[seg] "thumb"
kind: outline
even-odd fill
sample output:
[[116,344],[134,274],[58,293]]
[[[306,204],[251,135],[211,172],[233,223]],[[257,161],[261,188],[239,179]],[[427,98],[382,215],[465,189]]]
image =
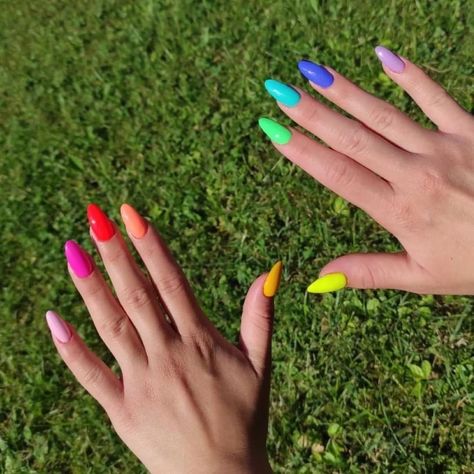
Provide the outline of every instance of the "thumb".
[[281,276],[282,265],[281,262],[277,262],[268,274],[264,274],[258,277],[251,286],[248,292],[244,303],[241,321],[240,336],[240,348],[250,361],[258,374],[263,376],[269,364],[272,332],[273,326],[273,318],[274,308],[273,299],[278,289]]
[[[419,265],[412,261],[406,252],[400,252],[391,254],[385,253],[351,254],[340,257],[328,263],[321,271],[319,280],[324,276],[330,273],[342,272],[346,277],[347,281],[347,286],[352,288],[369,289],[386,288],[403,290],[417,292],[425,286],[426,275],[423,270]],[[310,286],[318,286],[313,284]]]

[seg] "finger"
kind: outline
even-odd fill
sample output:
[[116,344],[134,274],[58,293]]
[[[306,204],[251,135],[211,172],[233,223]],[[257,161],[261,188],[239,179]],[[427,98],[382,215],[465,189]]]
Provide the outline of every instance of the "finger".
[[[96,205],[90,204],[88,208],[88,216],[91,227],[91,234],[95,241],[109,276],[113,284],[118,300],[135,327],[147,352],[161,348],[164,342],[172,336],[174,332],[166,320],[150,283],[138,266],[129,251],[119,231],[102,210]],[[105,233],[104,229],[109,222],[109,229]]]
[[65,253],[71,278],[84,301],[96,328],[101,338],[122,367],[129,365],[136,367],[138,363],[147,363],[147,357],[141,341],[133,325],[113,295],[100,272],[95,266],[91,257],[74,241],[69,240],[65,245]]
[[353,160],[318,143],[294,129],[288,130],[275,122],[269,121],[275,126],[288,132],[289,136],[281,145],[277,143],[278,138],[263,125],[263,121],[268,119],[261,119],[259,123],[273,142],[274,146],[285,156],[325,186],[362,209],[383,225],[387,218],[387,214],[393,194],[391,186],[374,173]]
[[401,180],[406,174],[407,164],[413,159],[411,154],[393,145],[358,122],[344,116],[320,103],[304,92],[300,91],[301,98],[296,107],[289,107],[277,102],[282,111],[298,124],[321,139],[333,149],[352,158],[365,167],[371,170],[383,178],[392,182]]
[[[373,130],[401,148],[415,153],[423,151],[433,139],[433,133],[412,120],[405,114],[392,105],[366,92],[332,69],[317,65],[309,61],[300,61],[298,66],[302,74],[309,80],[310,84],[316,91],[359,120],[369,128]],[[325,88],[318,84],[321,69],[326,71],[333,78],[331,84]]]
[[466,128],[466,123],[472,124],[472,119],[470,115],[456,103],[456,101],[446,92],[444,88],[434,81],[420,68],[406,59],[398,56],[382,46],[376,47],[376,53],[383,65],[384,71],[409,94],[428,117],[438,126],[441,131],[449,133],[457,133]]
[[90,350],[70,325],[65,322],[53,311],[46,312],[46,320],[52,334],[54,343],[61,357],[78,381],[103,408],[110,414],[119,411],[122,398],[122,384],[109,367]]
[[248,358],[252,364],[257,374],[262,376],[269,367],[270,357],[271,340],[273,327],[273,314],[274,310],[273,299],[278,289],[282,267],[281,262],[277,262],[269,273],[262,275],[254,281],[247,294],[244,304],[241,322],[240,337],[240,347],[243,352]]
[[167,312],[173,320],[179,333],[185,337],[191,334],[202,324],[207,324],[207,320],[202,313],[184,274],[174,259],[169,249],[154,228],[131,206],[124,203],[121,208],[121,214],[131,241],[137,250],[149,272]]
[[330,273],[340,272],[345,274],[347,281],[347,286],[352,288],[369,289],[385,288],[388,289],[396,289],[421,293],[431,285],[431,277],[417,264],[410,259],[406,252],[389,254],[353,254],[347,255],[337,258],[324,266],[320,273],[320,277]]

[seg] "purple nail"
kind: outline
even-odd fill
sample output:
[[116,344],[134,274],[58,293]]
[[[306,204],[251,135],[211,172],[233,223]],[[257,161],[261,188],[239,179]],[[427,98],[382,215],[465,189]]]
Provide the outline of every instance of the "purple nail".
[[52,334],[59,342],[64,343],[68,342],[71,337],[71,332],[68,327],[66,323],[56,313],[52,311],[47,311],[46,316],[46,320],[49,328]]
[[378,58],[387,68],[393,72],[398,73],[403,73],[405,66],[405,64],[399,56],[398,56],[388,49],[382,46],[378,46],[375,48],[375,52]]
[[93,267],[91,260],[88,254],[80,247],[78,243],[73,240],[70,240],[65,243],[65,254],[67,261],[72,269],[75,275],[80,278],[84,278],[88,276],[92,273]]

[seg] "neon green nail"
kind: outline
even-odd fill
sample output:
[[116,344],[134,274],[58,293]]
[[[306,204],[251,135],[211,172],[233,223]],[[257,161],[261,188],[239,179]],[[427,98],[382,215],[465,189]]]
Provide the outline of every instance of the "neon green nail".
[[267,118],[259,118],[259,125],[266,135],[274,142],[281,145],[287,144],[290,140],[292,135],[290,131],[287,128],[272,120]]
[[339,290],[343,288],[347,285],[347,277],[342,273],[339,272],[327,274],[319,278],[309,285],[306,292],[313,293],[324,293],[331,292]]

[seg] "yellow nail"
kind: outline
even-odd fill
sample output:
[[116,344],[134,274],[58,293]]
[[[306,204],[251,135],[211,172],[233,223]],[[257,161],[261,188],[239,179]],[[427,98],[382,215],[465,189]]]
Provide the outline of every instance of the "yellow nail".
[[263,292],[264,296],[269,297],[273,297],[277,293],[279,286],[281,277],[282,267],[282,263],[283,262],[279,261],[274,264],[272,268],[268,274],[265,280],[263,288]]
[[347,279],[345,274],[339,272],[327,274],[319,278],[309,285],[306,292],[313,293],[325,293],[339,290],[343,288],[347,285]]

